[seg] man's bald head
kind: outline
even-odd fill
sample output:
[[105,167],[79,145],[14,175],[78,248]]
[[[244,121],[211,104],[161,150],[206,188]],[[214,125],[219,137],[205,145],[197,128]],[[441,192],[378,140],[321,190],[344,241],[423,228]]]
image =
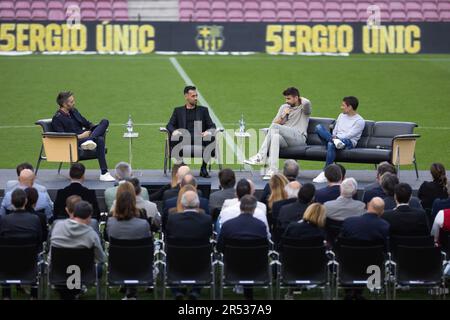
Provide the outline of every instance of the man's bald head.
[[384,211],[385,203],[383,199],[379,197],[375,197],[368,203],[367,208],[368,209],[367,211],[371,213],[375,213],[379,216],[381,216],[382,215]]
[[183,178],[181,182],[181,187],[182,187],[186,185],[191,185],[195,187],[196,188],[197,186],[197,182],[195,178],[192,174],[188,173]]
[[182,183],[181,182],[186,175],[190,173],[190,169],[189,167],[184,165],[184,166],[179,167],[177,173],[177,179],[178,183]]
[[194,209],[198,209],[200,204],[199,198],[196,192],[192,191],[188,191],[184,193],[181,200],[181,204],[184,209],[185,210]]
[[288,198],[297,198],[298,193],[301,187],[301,184],[297,181],[291,181],[284,188],[288,196]]
[[32,187],[34,182],[35,176],[34,172],[32,170],[28,169],[23,169],[20,173],[19,177],[18,181],[19,179],[20,184],[28,187]]

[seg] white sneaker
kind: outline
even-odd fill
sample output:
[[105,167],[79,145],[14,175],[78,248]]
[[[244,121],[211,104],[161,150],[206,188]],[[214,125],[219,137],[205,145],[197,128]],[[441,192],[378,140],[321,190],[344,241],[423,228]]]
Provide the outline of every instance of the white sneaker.
[[345,148],[345,144],[339,139],[335,138],[337,139],[333,139],[333,142],[337,150],[338,149],[343,149]]
[[94,150],[97,146],[97,144],[92,140],[89,140],[85,141],[85,142],[81,144],[81,149],[86,150]]
[[115,179],[108,171],[107,173],[100,175],[100,181],[110,182],[115,181]]
[[323,183],[327,182],[327,180],[325,176],[325,173],[322,171],[317,177],[313,179],[313,182],[316,183]]
[[265,162],[262,158],[260,154],[256,154],[255,156],[251,157],[247,160],[244,160],[245,165],[246,164],[253,165],[264,165],[265,163]]
[[269,169],[263,177],[262,179],[265,180],[270,180],[271,178],[275,173],[273,170]]

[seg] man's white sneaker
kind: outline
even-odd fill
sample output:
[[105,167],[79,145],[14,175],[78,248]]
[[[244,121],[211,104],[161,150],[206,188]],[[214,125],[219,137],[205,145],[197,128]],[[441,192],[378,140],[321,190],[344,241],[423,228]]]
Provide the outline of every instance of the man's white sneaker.
[[263,177],[262,179],[265,180],[270,180],[271,178],[275,173],[273,170],[269,169]]
[[101,174],[100,177],[100,181],[110,182],[115,181],[115,178],[108,172],[104,174]]
[[337,139],[333,139],[333,142],[337,150],[338,149],[343,149],[345,148],[345,144],[339,139],[335,138]]
[[244,163],[250,165],[264,165],[265,163],[262,158],[260,154],[256,154],[255,156],[251,157],[248,160],[244,160]]
[[97,146],[97,144],[92,140],[89,140],[85,141],[85,142],[81,144],[81,149],[86,150],[94,150]]
[[313,179],[313,182],[316,183],[323,183],[327,182],[327,180],[325,176],[325,173],[322,171],[317,177]]

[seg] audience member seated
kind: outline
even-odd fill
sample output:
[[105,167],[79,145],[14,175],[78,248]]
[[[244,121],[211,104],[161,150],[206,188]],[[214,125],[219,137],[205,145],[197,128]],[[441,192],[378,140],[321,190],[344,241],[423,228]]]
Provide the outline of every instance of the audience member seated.
[[376,197],[371,200],[367,206],[367,212],[360,216],[356,217],[350,217],[343,221],[340,237],[351,240],[373,242],[386,242],[389,234],[389,223],[382,219],[381,217],[384,211],[384,203],[383,199],[379,197]]
[[[200,199],[195,191],[186,191],[181,198],[181,203],[183,211],[178,213],[170,214],[168,218],[167,225],[165,230],[166,240],[170,242],[175,243],[186,241],[193,241],[197,243],[209,243],[209,240],[212,235],[212,220],[210,216],[199,212]],[[172,291],[176,299],[183,299],[187,293],[187,289],[177,288],[173,288]],[[189,298],[195,300],[199,298],[200,294],[200,288],[192,288],[189,294]]]
[[357,192],[358,184],[354,178],[347,178],[341,183],[340,188],[340,196],[335,200],[325,202],[326,212],[327,218],[337,221],[343,221],[347,218],[362,215],[365,211],[365,205],[363,202],[352,199]]
[[28,188],[24,190],[26,194],[27,198],[27,202],[25,208],[26,211],[30,213],[34,214],[39,217],[42,233],[42,242],[47,241],[48,235],[47,218],[44,212],[42,211],[36,211],[35,209],[39,194],[36,188]]
[[275,222],[274,241],[277,242],[289,224],[296,221],[302,220],[304,213],[308,207],[314,200],[315,193],[315,189],[314,185],[310,183],[306,183],[299,190],[296,202],[283,206],[281,209],[277,219]]
[[[35,241],[37,245],[40,245],[42,241],[42,229],[40,221],[37,215],[26,211],[27,196],[25,191],[19,188],[17,188],[12,192],[11,199],[14,211],[0,218],[0,237],[5,238],[26,238]],[[10,286],[3,286],[2,293],[3,299],[11,299],[11,290]],[[31,298],[37,299],[37,287],[31,289]]]
[[[450,231],[450,209],[443,209],[438,212],[434,220],[431,231],[431,234],[434,238],[436,243],[439,243],[440,236],[440,232],[445,232],[449,233]],[[446,245],[444,244],[440,244],[444,246]]]
[[212,214],[216,210],[221,210],[224,200],[235,198],[236,193],[235,189],[236,179],[234,171],[231,169],[225,168],[220,171],[218,175],[219,179],[220,186],[220,190],[214,192],[210,195],[209,200],[209,209]]
[[448,190],[448,198],[444,199],[437,199],[433,202],[432,211],[432,218],[434,219],[437,214],[440,210],[446,209],[450,209],[450,187]]
[[298,239],[298,240],[319,239],[325,240],[326,235],[324,230],[326,218],[326,209],[324,205],[318,203],[314,203],[309,205],[303,215],[302,219],[298,221],[290,223],[283,234],[283,238]]
[[[73,218],[63,220],[53,226],[50,240],[51,244],[50,248],[55,247],[60,248],[94,248],[95,260],[97,263],[101,263],[105,261],[106,257],[101,245],[99,235],[89,226],[93,211],[92,205],[89,202],[81,200],[75,205]],[[65,288],[57,288],[61,298],[65,300],[68,299],[73,301],[81,291],[76,289],[72,290]],[[51,261],[51,248],[50,250],[49,257],[49,261]]]
[[71,181],[70,185],[69,185],[63,189],[58,190],[56,195],[54,212],[53,216],[54,220],[59,219],[64,219],[68,217],[65,211],[65,206],[66,200],[69,196],[74,195],[79,195],[83,200],[88,202],[92,205],[93,209],[93,213],[92,218],[98,221],[100,216],[100,212],[96,196],[95,190],[91,190],[86,187],[82,185],[84,181],[85,170],[85,166],[81,163],[74,163],[71,167],[69,173]]
[[[219,234],[217,246],[218,250],[223,252],[224,247],[226,240],[254,240],[268,238],[267,227],[260,219],[254,217],[255,210],[257,209],[257,199],[252,195],[247,194],[240,198],[239,209],[240,213],[235,217],[224,222]],[[244,286],[244,297],[248,300],[253,300],[253,287]]]
[[[386,162],[382,162],[377,165],[377,173],[375,182],[369,184],[364,187],[364,192],[378,188],[381,190],[381,178],[384,173],[389,172],[395,175],[397,174],[397,172],[395,166],[385,161]],[[364,196],[363,194],[363,198],[364,200]]]
[[267,200],[267,212],[271,217],[273,203],[277,201],[284,200],[288,199],[287,198],[287,194],[285,190],[285,187],[289,182],[285,176],[279,173],[275,173],[270,179],[269,184],[271,192]]
[[[287,159],[284,163],[283,170],[283,174],[287,179],[290,182],[295,181],[299,181],[299,167],[298,162],[292,159]],[[260,198],[260,202],[267,204],[268,199],[271,193],[270,184],[271,183],[267,183],[264,188]]]
[[430,213],[435,199],[447,199],[448,195],[446,171],[443,165],[439,163],[433,163],[430,168],[430,172],[433,179],[433,181],[426,181],[422,183],[418,191],[418,197],[420,200],[423,208]]
[[342,170],[337,164],[331,164],[326,167],[324,171],[327,181],[328,185],[325,187],[316,191],[315,197],[315,201],[322,204],[328,201],[334,200],[338,198],[340,194],[340,184],[342,180]]
[[390,226],[389,231],[391,236],[425,236],[429,234],[430,228],[425,211],[410,207],[409,203],[411,198],[412,192],[411,186],[405,183],[400,183],[394,187],[394,196],[396,203],[396,208],[392,210],[386,210],[383,215],[382,218],[388,222]]
[[[104,194],[105,202],[108,212],[110,211],[113,203],[116,198],[116,194],[117,190],[119,184],[132,178],[133,175],[131,165],[125,162],[119,162],[115,168],[115,177],[118,182],[115,186],[105,189]],[[149,196],[148,192],[146,188],[144,188],[141,195],[144,200],[149,200]]]
[[190,168],[187,166],[183,165],[178,168],[176,175],[177,181],[176,186],[164,191],[162,199],[163,201],[167,200],[171,198],[177,197],[179,191],[181,187],[181,183],[184,177],[188,174],[190,174]]
[[[6,193],[12,191],[18,187],[20,183],[19,180],[11,180],[7,181],[6,186],[4,192]],[[23,169],[28,169],[34,172],[34,169],[32,165],[28,163],[21,163],[16,167],[17,177],[19,178],[20,174]],[[48,195],[46,187],[35,182],[34,182],[32,187],[37,189],[39,193],[40,192],[47,193]]]
[[[44,210],[47,220],[51,218],[53,214],[53,205],[47,192],[38,192],[38,198],[35,209],[37,211]],[[20,171],[19,180],[19,185],[16,187],[23,190],[34,186],[35,175],[33,171],[29,169],[24,169]],[[6,193],[3,199],[0,209],[0,216],[4,215],[13,210],[11,199],[12,191]]]
[[[394,209],[397,205],[394,198],[394,194],[395,186],[399,184],[399,180],[397,176],[389,173],[386,173],[382,178],[382,184],[381,186],[385,196],[383,199],[385,202],[385,210],[390,210]],[[409,204],[412,208],[423,210],[420,201],[417,197],[411,197]]]
[[156,230],[160,229],[161,223],[161,216],[159,212],[156,204],[148,200],[144,200],[142,196],[142,190],[145,190],[141,187],[139,179],[135,178],[132,178],[128,181],[134,186],[136,199],[136,207],[141,210],[144,210],[146,216],[149,221],[151,220],[152,227]]
[[164,192],[172,188],[176,188],[178,182],[177,181],[177,173],[178,169],[183,165],[181,164],[175,164],[172,166],[171,175],[171,182],[163,186],[156,191],[151,194],[150,195],[149,200],[152,201],[162,201]]
[[[240,215],[241,211],[240,207],[241,199],[246,195],[254,195],[255,188],[253,184],[250,180],[244,179],[240,179],[237,184],[236,189],[237,198],[233,199],[226,200],[218,218],[216,227],[218,232],[225,222],[234,218]],[[263,222],[266,227],[266,232],[270,235],[266,212],[266,207],[262,202],[257,202],[257,206],[254,212],[253,217]],[[229,203],[226,207],[225,204],[228,202]]]
[[[118,192],[117,197],[114,203],[113,215],[107,220],[106,232],[108,236],[108,239],[113,238],[117,239],[130,240],[147,238],[151,236],[150,226],[146,220],[140,218],[141,213],[136,205],[136,196],[134,191],[125,190],[122,192]],[[137,299],[137,287],[127,287],[125,299]],[[125,184],[132,184],[129,182],[125,182]]]
[[273,228],[275,223],[278,219],[281,208],[282,208],[286,205],[291,204],[297,201],[298,193],[301,187],[301,186],[300,182],[296,181],[291,181],[286,185],[284,189],[286,193],[287,197],[287,198],[283,200],[275,201],[272,206],[271,222],[270,223],[271,229]]

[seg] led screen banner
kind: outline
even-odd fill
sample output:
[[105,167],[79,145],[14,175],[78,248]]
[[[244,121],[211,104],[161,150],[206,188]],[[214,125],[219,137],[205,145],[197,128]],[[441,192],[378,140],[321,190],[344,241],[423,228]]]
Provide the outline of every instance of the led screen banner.
[[71,24],[64,22],[37,22],[0,21],[0,52],[60,52],[135,53],[174,52],[260,52],[274,54],[351,54],[355,53],[380,54],[450,53],[450,23],[439,22],[399,23],[384,24],[370,27],[363,23],[226,23],[156,22],[83,22],[79,24]]

